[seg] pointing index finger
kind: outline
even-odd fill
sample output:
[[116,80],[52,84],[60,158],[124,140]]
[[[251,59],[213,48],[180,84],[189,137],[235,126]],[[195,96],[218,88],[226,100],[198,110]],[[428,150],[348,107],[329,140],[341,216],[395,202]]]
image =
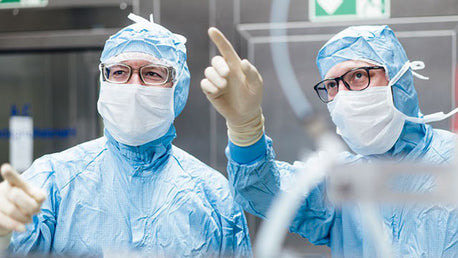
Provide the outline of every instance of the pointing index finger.
[[216,46],[221,54],[228,63],[230,65],[240,65],[241,60],[234,48],[221,31],[214,27],[210,27],[208,31],[209,36]]
[[19,175],[11,165],[7,163],[6,163],[2,165],[0,169],[2,177],[11,185],[15,187],[17,187],[21,189],[37,201],[39,202],[43,202],[46,197],[41,191],[35,191],[29,187],[27,183],[21,179]]
[[25,182],[21,179],[19,175],[11,165],[7,163],[6,163],[1,166],[1,174],[5,180],[9,182],[10,184],[11,185],[23,189],[21,190],[26,190],[27,187]]

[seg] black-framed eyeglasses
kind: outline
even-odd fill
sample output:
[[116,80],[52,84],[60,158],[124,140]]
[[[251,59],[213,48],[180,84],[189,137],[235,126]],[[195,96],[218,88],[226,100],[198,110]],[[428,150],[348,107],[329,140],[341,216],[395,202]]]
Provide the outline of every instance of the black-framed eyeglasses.
[[339,77],[328,79],[321,81],[314,86],[314,89],[317,93],[320,99],[325,103],[327,103],[333,100],[337,94],[339,90],[339,81],[342,81],[345,86],[348,90],[355,91],[360,91],[366,89],[370,84],[371,75],[369,71],[377,69],[385,69],[381,66],[373,66],[371,67],[360,67],[352,69]]
[[119,63],[105,64],[103,63],[99,65],[102,72],[104,80],[113,83],[120,84],[125,83],[129,81],[132,75],[132,70],[138,70],[141,79],[145,85],[158,86],[166,84],[174,80],[175,76],[175,71],[174,67],[157,64],[149,64],[141,67],[137,69],[133,69],[130,65]]

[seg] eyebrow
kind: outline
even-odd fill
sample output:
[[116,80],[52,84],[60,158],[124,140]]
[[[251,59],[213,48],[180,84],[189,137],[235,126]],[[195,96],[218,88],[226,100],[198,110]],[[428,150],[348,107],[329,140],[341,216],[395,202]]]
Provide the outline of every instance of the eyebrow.
[[356,68],[367,67],[374,66],[378,66],[380,65],[370,64],[360,64],[358,65],[351,65],[347,67],[345,67],[346,71],[337,76],[331,77],[325,77],[324,80],[330,79],[334,79],[341,76],[351,70]]
[[344,72],[337,76],[330,77],[326,77],[324,78],[325,80],[330,79],[334,79],[341,76],[347,72],[355,68],[361,67],[359,66],[354,66],[356,67],[350,66],[349,67],[345,67],[345,72]]

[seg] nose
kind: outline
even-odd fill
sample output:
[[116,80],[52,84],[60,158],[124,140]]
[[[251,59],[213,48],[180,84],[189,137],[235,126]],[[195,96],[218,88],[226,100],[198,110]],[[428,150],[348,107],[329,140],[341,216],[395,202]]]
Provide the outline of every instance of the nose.
[[342,79],[338,82],[339,91],[348,91],[348,90],[344,83]]
[[137,72],[139,71],[132,71],[132,74],[128,82],[126,83],[129,84],[136,84],[145,85],[140,77],[139,73]]

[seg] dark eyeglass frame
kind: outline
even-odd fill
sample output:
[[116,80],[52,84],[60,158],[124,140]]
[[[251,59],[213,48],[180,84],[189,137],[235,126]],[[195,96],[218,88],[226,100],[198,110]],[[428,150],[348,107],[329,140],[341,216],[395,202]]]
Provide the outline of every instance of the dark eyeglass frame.
[[[172,66],[168,66],[159,64],[149,64],[142,66],[137,69],[134,69],[129,65],[122,63],[108,63],[110,64],[101,63],[99,66],[101,73],[102,71],[102,76],[104,80],[113,83],[118,84],[122,84],[127,82],[131,79],[133,70],[138,70],[139,72],[139,76],[142,81],[145,85],[154,86],[160,86],[168,83],[174,81],[176,75],[176,71],[175,70]],[[167,78],[164,82],[158,83],[149,83],[145,81],[141,72],[142,69],[149,66],[164,67],[167,71]],[[103,70],[109,66],[113,66],[114,65],[119,65],[123,66],[128,67],[129,71],[129,75],[127,79],[125,81],[119,82],[112,81],[107,78],[105,72]]]
[[[370,85],[370,81],[371,77],[369,71],[371,70],[382,69],[386,69],[382,66],[370,66],[366,67],[360,67],[354,68],[346,72],[342,75],[338,77],[334,78],[326,79],[319,82],[314,86],[314,89],[322,102],[327,103],[331,102],[333,99],[329,100],[323,99],[322,95],[321,97],[319,90],[325,90],[327,95],[327,91],[326,87],[322,88],[317,88],[321,85],[325,85],[323,84],[328,81],[333,81],[336,83],[337,87],[337,91],[336,95],[338,93],[338,89],[339,81],[342,81],[344,85],[348,90],[353,91],[360,91],[365,89]],[[364,69],[366,71],[368,78],[368,82],[366,86],[360,89],[356,90],[351,89],[350,85],[344,80],[344,78],[347,74],[355,71],[360,69]]]

